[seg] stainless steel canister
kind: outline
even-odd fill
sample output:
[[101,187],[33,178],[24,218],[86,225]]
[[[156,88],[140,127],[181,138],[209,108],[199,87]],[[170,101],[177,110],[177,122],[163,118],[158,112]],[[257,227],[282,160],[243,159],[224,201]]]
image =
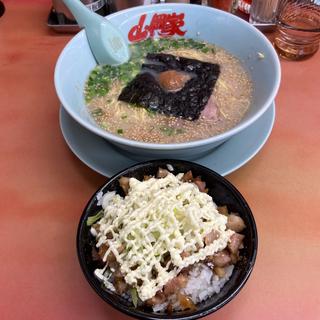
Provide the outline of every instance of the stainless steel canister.
[[[106,6],[106,1],[104,0],[78,0],[80,1],[84,4],[91,10],[102,15],[106,15],[106,10],[105,12]],[[72,20],[74,21],[75,19],[69,9],[67,8],[62,0],[52,0],[52,4],[55,11],[58,15],[63,14],[67,19]]]
[[158,3],[194,3],[201,4],[202,2],[203,1],[195,0],[197,1],[191,0],[142,0],[106,0],[107,4],[111,7],[111,11],[113,12],[133,7],[142,5],[146,5]]
[[107,3],[111,9],[111,12],[114,12],[129,8],[142,5],[146,5],[155,3],[159,3],[162,1],[158,0],[107,0]]

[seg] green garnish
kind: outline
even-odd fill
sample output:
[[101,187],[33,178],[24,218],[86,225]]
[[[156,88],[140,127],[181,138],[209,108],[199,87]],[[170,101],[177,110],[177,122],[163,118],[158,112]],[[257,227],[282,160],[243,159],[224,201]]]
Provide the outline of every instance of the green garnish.
[[150,109],[146,109],[148,116],[153,117],[156,115],[156,111]]
[[103,209],[100,210],[100,211],[93,216],[91,216],[87,218],[87,223],[86,221],[87,226],[90,226],[96,222],[103,217],[104,213]]
[[163,132],[165,135],[170,136],[178,134],[180,134],[184,133],[184,130],[180,128],[177,128],[177,129],[169,127],[164,126],[159,128],[161,132]]
[[160,232],[159,231],[155,231],[153,232],[152,233],[152,234],[157,241],[160,236]]
[[100,108],[96,108],[98,109],[95,109],[90,113],[94,116],[99,116],[103,115],[103,110]]
[[132,302],[135,308],[137,308],[138,304],[138,296],[137,289],[135,288],[131,288],[130,291]]
[[119,134],[123,134],[123,129],[119,128],[121,129],[117,129],[117,133]]
[[140,72],[141,66],[144,63],[145,57],[148,53],[159,53],[163,51],[182,48],[191,49],[197,49],[205,53],[211,52],[214,53],[215,51],[213,47],[203,42],[191,39],[179,38],[162,38],[153,40],[149,37],[147,40],[136,43],[130,46],[131,52],[131,59],[126,63],[116,66],[112,66],[108,65],[98,66],[93,70],[91,72],[88,78],[85,88],[85,99],[88,104],[93,98],[105,96],[109,91],[112,85],[115,80],[121,81],[125,85],[129,83]]
[[161,132],[162,131],[165,135],[170,136],[174,135],[175,131],[175,129],[170,127],[161,127],[159,128]]
[[102,129],[107,130],[109,129],[108,125],[104,123],[101,123],[100,125]]
[[125,114],[121,116],[121,119],[126,119],[128,116]]

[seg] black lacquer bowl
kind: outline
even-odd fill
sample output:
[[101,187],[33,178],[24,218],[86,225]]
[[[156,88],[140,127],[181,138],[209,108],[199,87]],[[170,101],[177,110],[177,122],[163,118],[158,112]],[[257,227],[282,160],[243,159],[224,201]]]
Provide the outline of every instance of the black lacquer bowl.
[[[78,256],[81,267],[88,282],[99,296],[105,301],[115,308],[131,316],[141,319],[181,319],[188,320],[200,318],[218,310],[235,297],[249,278],[255,262],[257,251],[258,242],[256,226],[252,213],[247,203],[238,190],[229,182],[223,177],[211,170],[195,163],[179,160],[154,160],[137,164],[120,172],[111,178],[105,185],[98,189],[89,201],[81,217],[78,229],[77,238],[77,248]],[[156,175],[157,171],[159,167],[165,168],[168,163],[174,168],[174,174],[191,170],[194,176],[201,176],[209,189],[208,193],[213,199],[217,205],[227,205],[230,212],[238,212],[246,224],[246,229],[241,233],[245,234],[244,247],[241,251],[242,258],[237,263],[231,277],[219,293],[212,296],[205,301],[197,305],[197,311],[185,311],[175,312],[170,315],[163,313],[153,313],[151,309],[135,308],[126,300],[114,293],[110,291],[103,289],[99,280],[95,278],[94,271],[97,266],[97,262],[92,259],[92,246],[94,246],[94,239],[90,233],[90,228],[86,224],[87,218],[95,214],[102,208],[97,205],[97,193],[102,191],[104,195],[107,191],[115,191],[123,196],[123,193],[118,181],[121,176],[132,177],[142,180],[144,175]]]

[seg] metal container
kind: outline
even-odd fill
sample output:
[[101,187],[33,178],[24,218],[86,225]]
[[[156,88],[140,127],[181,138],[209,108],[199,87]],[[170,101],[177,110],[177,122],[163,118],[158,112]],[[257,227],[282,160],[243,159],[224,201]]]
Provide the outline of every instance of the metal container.
[[188,0],[106,0],[107,4],[111,7],[111,12],[114,12],[133,7],[142,5],[146,5],[160,3],[194,3],[201,4],[201,0],[192,1]]
[[111,13],[112,12],[114,12],[129,8],[138,6],[142,5],[146,5],[151,4],[158,3],[161,1],[159,0],[107,0],[107,4],[109,5]]
[[[84,4],[91,10],[102,15],[106,15],[106,1],[104,0],[78,0],[80,1]],[[76,21],[69,9],[67,8],[62,0],[52,0],[53,9],[54,9],[57,14],[58,15],[62,15],[68,19],[72,21]]]

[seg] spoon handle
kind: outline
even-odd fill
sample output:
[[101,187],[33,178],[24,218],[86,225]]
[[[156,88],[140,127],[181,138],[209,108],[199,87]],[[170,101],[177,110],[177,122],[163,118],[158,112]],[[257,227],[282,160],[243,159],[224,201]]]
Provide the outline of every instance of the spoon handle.
[[121,33],[121,31],[105,18],[100,15],[95,13],[89,9],[79,0],[63,0],[65,4],[70,10],[78,22],[79,26],[84,27],[88,42],[90,46],[93,55],[98,63],[99,64],[119,65],[128,61],[130,57],[130,50],[126,41]]
[[72,13],[80,27],[84,27],[100,18],[104,19],[103,17],[93,12],[89,9],[79,0],[62,0]]

